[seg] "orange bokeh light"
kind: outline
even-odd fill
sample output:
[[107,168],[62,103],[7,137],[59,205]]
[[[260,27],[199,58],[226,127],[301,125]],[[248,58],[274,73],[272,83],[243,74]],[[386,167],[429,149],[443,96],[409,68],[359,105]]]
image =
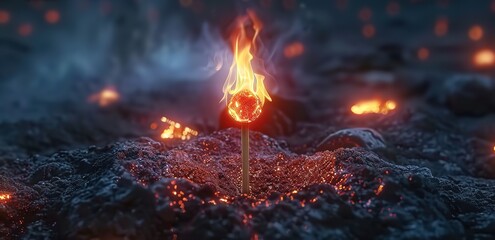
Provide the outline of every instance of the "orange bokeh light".
[[449,23],[448,24],[448,19],[444,17],[439,17],[441,18],[438,18],[435,24],[434,31],[436,36],[440,37],[446,35],[448,31]]
[[428,48],[423,47],[418,50],[417,55],[418,59],[422,60],[423,61],[428,59],[430,54],[430,52]]
[[89,96],[88,101],[94,103],[98,103],[99,106],[104,107],[108,106],[115,102],[116,102],[120,99],[120,95],[119,94],[115,88],[111,86],[110,86],[103,89],[99,92]]
[[374,25],[372,24],[365,24],[362,29],[362,33],[365,38],[372,38],[375,34],[376,31]]
[[8,11],[4,10],[0,10],[0,24],[7,24],[10,20],[10,13]]
[[23,36],[24,37],[31,35],[33,31],[33,28],[31,24],[27,23],[23,23],[21,24],[20,24],[17,30],[19,35]]
[[383,102],[379,100],[368,100],[370,101],[365,101],[354,104],[351,108],[351,112],[358,115],[373,113],[378,114],[386,114],[396,109],[397,105],[395,101],[390,100]]
[[495,54],[492,50],[488,49],[483,49],[475,53],[473,60],[475,65],[482,67],[491,66],[493,66],[495,62]]
[[373,14],[371,9],[367,7],[365,7],[361,9],[360,10],[358,14],[358,18],[362,20],[363,21],[367,21],[371,20],[372,16],[372,14]]
[[471,40],[476,41],[480,40],[483,37],[484,33],[483,29],[482,27],[478,25],[473,25],[469,30],[468,35]]
[[398,2],[393,1],[391,2],[387,5],[387,11],[389,15],[393,16],[399,14],[400,10],[400,6]]
[[60,14],[59,11],[52,9],[45,12],[45,21],[51,24],[55,24],[55,23],[59,22],[60,18]]
[[303,54],[304,52],[304,45],[300,42],[295,42],[288,44],[284,49],[284,56],[287,58],[292,58],[297,57]]

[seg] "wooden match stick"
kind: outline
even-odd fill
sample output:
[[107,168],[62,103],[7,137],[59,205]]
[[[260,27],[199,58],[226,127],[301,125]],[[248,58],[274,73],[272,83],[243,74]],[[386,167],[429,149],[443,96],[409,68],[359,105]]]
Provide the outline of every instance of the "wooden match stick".
[[249,131],[248,124],[242,124],[241,131],[241,144],[242,166],[242,193],[245,194],[249,194],[250,190],[249,185]]

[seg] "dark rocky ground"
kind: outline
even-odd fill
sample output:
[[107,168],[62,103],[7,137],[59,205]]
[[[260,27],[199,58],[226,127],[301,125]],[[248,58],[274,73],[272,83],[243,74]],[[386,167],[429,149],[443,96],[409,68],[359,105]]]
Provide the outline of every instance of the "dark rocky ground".
[[[251,134],[251,196],[240,196],[240,132],[222,113],[223,103],[219,103],[225,70],[214,71],[216,52],[224,48],[220,41],[228,32],[227,24],[236,13],[233,6],[220,1],[182,6],[177,2],[167,3],[129,1],[111,2],[111,12],[100,12],[100,1],[89,1],[82,11],[77,4],[35,1],[31,3],[1,2],[0,9],[8,9],[12,17],[10,23],[1,25],[0,110],[0,193],[9,193],[11,198],[0,202],[0,235],[4,239],[495,239],[495,85],[493,67],[477,69],[470,60],[477,48],[494,47],[495,40],[490,29],[495,14],[490,9],[491,1],[400,1],[400,13],[390,17],[386,11],[387,1],[350,1],[343,8],[339,1],[317,4],[310,1],[288,1],[256,9],[265,24],[266,49],[276,49],[270,61],[279,91],[270,86],[274,101],[266,104],[259,122],[253,124]],[[160,129],[148,128],[164,114],[199,131],[199,136],[188,141],[159,139]],[[357,101],[376,98],[396,100],[397,108],[387,114],[353,115],[349,109]],[[116,86],[122,98],[112,105],[103,108],[87,101],[87,96],[108,85]],[[283,45],[299,40],[304,46],[304,54],[291,59],[283,57]],[[433,24],[438,15],[450,18],[448,35],[440,38],[433,34]],[[469,41],[465,33],[471,24],[481,24],[486,35],[478,42]],[[60,23],[51,25],[42,22],[43,11],[54,8],[61,10]],[[18,36],[15,26],[27,21],[34,24],[31,36]],[[366,21],[375,24],[376,34],[372,39],[364,39],[360,31]],[[419,47],[429,47],[431,56],[423,62],[417,59],[416,52]],[[363,22],[356,15],[366,6],[373,10],[373,17]],[[149,6],[161,13],[150,20]]]

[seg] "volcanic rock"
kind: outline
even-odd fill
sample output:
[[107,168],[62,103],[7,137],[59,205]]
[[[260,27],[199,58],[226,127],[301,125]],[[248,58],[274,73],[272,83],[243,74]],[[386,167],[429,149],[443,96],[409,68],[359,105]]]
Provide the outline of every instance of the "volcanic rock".
[[[491,181],[465,176],[435,177],[427,167],[397,165],[364,148],[340,149],[308,155],[295,154],[286,149],[275,140],[255,132],[251,135],[251,196],[239,196],[240,176],[240,131],[235,129],[228,129],[189,141],[175,148],[166,150],[161,143],[146,138],[116,143],[103,148],[91,147],[87,149],[60,152],[48,157],[33,158],[35,172],[29,179],[12,181],[2,178],[2,185],[18,195],[24,189],[31,189],[37,200],[31,203],[16,198],[4,205],[8,211],[23,208],[22,214],[9,215],[11,224],[16,224],[23,230],[19,232],[4,227],[0,228],[4,236],[86,239],[102,238],[155,239],[159,238],[248,239],[256,236],[264,239],[353,238],[383,238],[387,239],[442,238],[457,239],[466,234],[475,238],[490,235],[494,212],[495,185]],[[16,223],[22,215],[23,224]],[[373,142],[372,147],[382,146]]]
[[353,128],[347,129],[340,130],[329,135],[318,144],[315,151],[335,150],[339,148],[347,148],[360,147],[365,148],[369,150],[385,148],[385,142],[382,136],[376,131],[372,129],[368,128]]
[[455,75],[444,82],[440,89],[436,90],[434,94],[439,94],[435,97],[453,112],[460,115],[466,115],[470,116],[477,115],[483,115],[495,112],[495,84],[493,80],[487,77],[478,75]]

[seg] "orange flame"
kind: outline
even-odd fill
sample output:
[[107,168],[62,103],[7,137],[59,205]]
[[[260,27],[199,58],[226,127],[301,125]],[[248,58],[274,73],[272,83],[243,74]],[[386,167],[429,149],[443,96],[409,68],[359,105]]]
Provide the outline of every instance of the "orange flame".
[[[255,43],[263,24],[252,11],[248,10],[246,16],[240,17],[237,21],[237,27],[231,37],[232,50],[234,54],[234,58],[228,75],[225,81],[223,88],[224,95],[222,99],[226,101],[229,113],[233,119],[239,122],[246,123],[254,121],[261,113],[261,109],[264,105],[265,99],[272,101],[264,85],[265,76],[259,71],[255,72],[251,64],[254,57],[253,56],[251,49],[256,50]],[[248,35],[248,23],[251,23],[253,34],[252,39]]]
[[[179,123],[171,120],[165,117],[161,117],[161,122],[166,123],[169,127],[165,128],[161,134],[161,138],[164,139],[174,139],[174,138],[183,140],[187,140],[191,138],[193,136],[197,136],[198,132],[188,127],[183,126]],[[156,123],[152,123],[150,127],[150,128],[155,129],[157,128]]]
[[359,115],[371,113],[383,114],[387,114],[393,110],[396,109],[397,105],[395,101],[389,100],[385,102],[384,103],[379,100],[369,100],[371,101],[367,101],[361,102],[356,104],[351,107],[351,111],[355,114]]
[[118,92],[117,92],[115,88],[110,86],[103,89],[98,93],[92,94],[94,95],[89,96],[88,101],[94,103],[98,103],[100,107],[105,107],[119,100],[120,96]]

